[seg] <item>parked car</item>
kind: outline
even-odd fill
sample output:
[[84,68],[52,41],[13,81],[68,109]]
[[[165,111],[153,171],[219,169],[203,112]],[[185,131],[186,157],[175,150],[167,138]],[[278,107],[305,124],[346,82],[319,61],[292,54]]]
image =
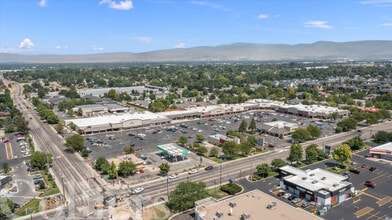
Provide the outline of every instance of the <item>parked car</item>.
[[205,169],[206,171],[214,169],[213,168],[213,166],[211,165],[207,166]]
[[371,181],[367,180],[369,181],[366,181],[364,185],[371,188],[375,188],[376,186],[376,184]]
[[175,173],[168,176],[169,179],[173,179],[178,178],[178,175],[179,174]]
[[281,191],[277,193],[278,198],[279,197],[283,197],[285,194],[285,192]]
[[371,167],[370,166],[369,171],[373,171],[376,170],[376,167]]
[[138,187],[136,188],[132,191],[133,194],[137,194],[145,190],[143,189],[145,188]]
[[198,173],[198,170],[196,169],[192,169],[187,173],[189,174],[193,174]]
[[38,180],[34,180],[34,185],[38,185],[42,182],[44,181],[41,179],[36,179]]
[[283,198],[287,199],[292,196],[291,195],[290,193],[289,193],[287,193],[283,195]]
[[309,206],[311,204],[307,201],[304,201],[301,206],[301,207],[305,208]]
[[294,200],[296,197],[294,195],[290,195],[287,199],[290,201]]
[[35,180],[42,179],[42,175],[41,174],[37,174],[33,176],[33,180]]
[[362,164],[361,167],[362,168],[366,168],[368,166],[366,164]]
[[349,171],[353,173],[358,174],[360,173],[360,171],[356,169],[349,169]]
[[103,201],[105,205],[108,205],[113,203],[116,202],[116,196],[112,195],[112,196],[105,197]]
[[295,198],[290,201],[295,204],[301,201],[301,199],[299,198]]

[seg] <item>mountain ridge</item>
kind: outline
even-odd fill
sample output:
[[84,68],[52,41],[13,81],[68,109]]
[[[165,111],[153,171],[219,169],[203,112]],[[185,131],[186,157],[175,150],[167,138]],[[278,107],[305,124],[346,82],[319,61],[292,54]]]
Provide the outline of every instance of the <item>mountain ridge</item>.
[[201,46],[189,48],[184,48],[168,49],[136,53],[130,52],[120,52],[89,54],[67,55],[48,54],[34,55],[27,55],[7,53],[0,53],[0,63],[99,63],[122,62],[170,62],[193,61],[277,61],[289,60],[291,61],[310,60],[331,60],[348,59],[361,60],[368,59],[379,60],[392,59],[392,41],[386,40],[368,40],[364,41],[335,42],[329,41],[319,41],[308,44],[271,44],[243,43],[241,42],[216,46]]

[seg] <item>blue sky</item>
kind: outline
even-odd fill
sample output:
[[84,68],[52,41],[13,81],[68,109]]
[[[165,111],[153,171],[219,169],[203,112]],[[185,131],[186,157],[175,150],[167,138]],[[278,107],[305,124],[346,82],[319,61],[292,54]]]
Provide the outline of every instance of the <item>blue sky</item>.
[[187,48],[199,46],[215,46],[239,42],[260,43],[270,44],[275,43],[289,44],[312,43],[318,41],[332,41],[339,42],[363,40],[392,40],[392,0],[0,0],[0,52],[6,52],[24,54],[82,54],[120,52],[141,52],[177,48]]

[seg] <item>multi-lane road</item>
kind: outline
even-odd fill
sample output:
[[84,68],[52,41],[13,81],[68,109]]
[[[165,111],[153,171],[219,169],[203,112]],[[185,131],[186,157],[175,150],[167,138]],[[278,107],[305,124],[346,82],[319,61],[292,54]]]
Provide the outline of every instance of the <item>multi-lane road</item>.
[[65,151],[64,144],[64,139],[50,126],[42,122],[35,112],[34,108],[28,102],[23,99],[23,94],[21,85],[17,83],[13,83],[12,92],[12,96],[14,103],[19,109],[21,111],[25,118],[29,120],[30,136],[32,137],[36,150],[51,153],[53,157],[53,162],[50,170],[55,178],[56,182],[67,199],[68,211],[78,207],[89,207],[88,209],[92,208],[95,202],[101,203],[104,190],[105,182],[99,178],[94,178],[98,175],[87,163],[83,162],[79,155],[76,153],[69,153]]

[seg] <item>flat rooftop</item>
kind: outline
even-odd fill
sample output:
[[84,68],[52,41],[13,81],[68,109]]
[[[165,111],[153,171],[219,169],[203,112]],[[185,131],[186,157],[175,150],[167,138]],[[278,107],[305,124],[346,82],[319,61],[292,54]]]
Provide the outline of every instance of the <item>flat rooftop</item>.
[[381,150],[392,151],[392,142],[388,142],[390,143],[386,143],[384,144],[370,149],[371,151],[374,150]]
[[293,174],[283,178],[287,181],[296,184],[296,185],[311,191],[318,191],[324,189],[332,192],[351,185],[351,183],[347,181],[348,179],[347,177],[330,172],[319,168],[311,170],[303,170],[289,166],[285,166],[280,168],[280,170],[286,171]]
[[[196,207],[196,213],[198,213],[201,219],[210,220],[214,219],[225,220],[240,220],[242,215],[247,215],[251,219],[289,220],[296,220],[300,219],[313,220],[323,219],[300,208],[296,208],[282,201],[259,190],[254,190],[249,192],[225,199],[221,200],[208,200]],[[267,208],[270,204],[275,204],[271,209]],[[217,216],[218,212],[222,214],[219,218]]]

